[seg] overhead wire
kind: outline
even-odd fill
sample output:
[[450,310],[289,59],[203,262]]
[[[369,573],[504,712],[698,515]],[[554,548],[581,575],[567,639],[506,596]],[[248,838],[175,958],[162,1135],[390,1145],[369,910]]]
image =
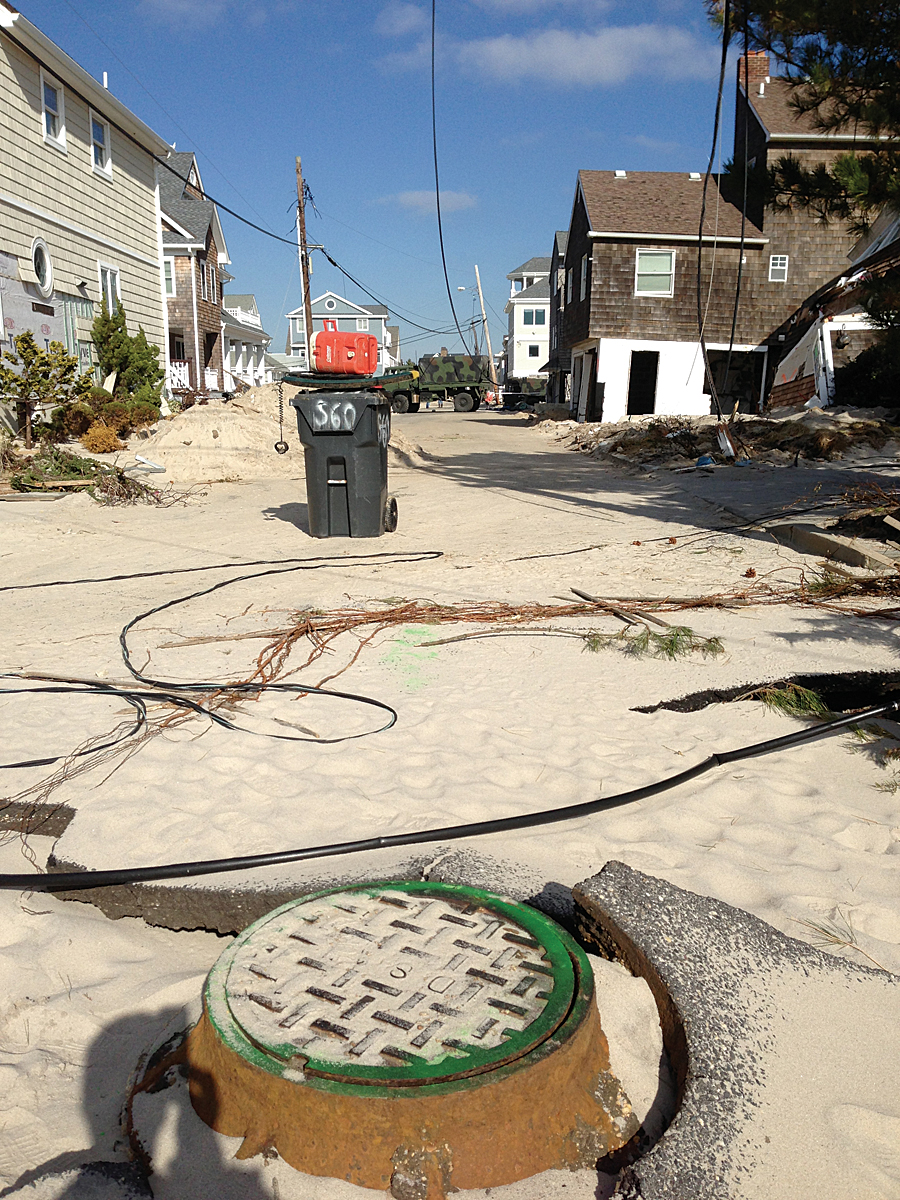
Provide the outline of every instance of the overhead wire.
[[745,15],[743,34],[743,63],[744,89],[746,100],[744,107],[743,180],[740,235],[735,292],[729,341],[724,380],[727,389],[736,335],[738,313],[741,293],[745,246],[749,183],[749,25]]
[[708,191],[720,134],[721,112],[730,35],[731,0],[724,0],[722,46],[713,129],[713,136],[709,159],[703,182],[698,238],[696,297],[698,332],[705,372],[718,418],[722,420],[723,416],[716,385],[711,370],[705,335],[702,290],[702,268],[704,233]]
[[436,0],[432,0],[431,39],[431,97],[432,119],[432,137],[437,224],[442,265],[447,294],[455,325],[460,339],[467,354],[469,350],[458,319],[448,273],[444,242],[441,207],[438,156],[436,110]]
[[[167,109],[159,99],[128,66],[120,56],[86,19],[70,0],[65,0],[66,4],[92,34],[116,60],[126,72],[149,97],[172,123],[192,144],[197,145],[196,141]],[[217,167],[211,156],[198,147],[198,151],[208,162],[212,168],[234,192],[259,218],[263,219],[246,196],[244,196],[224,172]]]

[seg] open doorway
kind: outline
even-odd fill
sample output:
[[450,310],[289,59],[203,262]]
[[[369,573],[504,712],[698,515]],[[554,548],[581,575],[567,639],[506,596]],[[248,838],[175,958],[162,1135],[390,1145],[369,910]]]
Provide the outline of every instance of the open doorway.
[[630,365],[626,411],[628,415],[645,415],[654,413],[659,361],[659,351],[632,351]]
[[[766,354],[761,351],[733,351],[728,365],[728,350],[708,350],[710,371],[715,384],[723,414],[727,416],[737,407],[738,412],[755,414],[761,412],[761,398]],[[704,392],[711,396],[709,377],[704,375]]]

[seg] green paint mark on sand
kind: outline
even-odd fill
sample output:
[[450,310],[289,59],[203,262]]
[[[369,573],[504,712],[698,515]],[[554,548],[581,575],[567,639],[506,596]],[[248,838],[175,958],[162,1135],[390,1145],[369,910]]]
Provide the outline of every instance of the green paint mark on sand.
[[405,677],[404,681],[407,688],[413,691],[426,687],[428,680],[427,662],[438,658],[438,650],[422,646],[421,643],[436,639],[441,631],[432,626],[408,626],[399,631],[391,641],[390,647],[380,660],[386,665],[397,670]]

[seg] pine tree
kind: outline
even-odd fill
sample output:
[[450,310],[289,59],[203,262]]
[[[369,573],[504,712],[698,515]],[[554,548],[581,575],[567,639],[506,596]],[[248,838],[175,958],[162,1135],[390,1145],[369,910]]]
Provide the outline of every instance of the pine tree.
[[101,307],[101,311],[95,318],[92,328],[92,340],[96,349],[99,370],[102,380],[114,372],[119,374],[127,367],[130,359],[130,347],[131,339],[128,333],[124,306],[119,301],[111,314],[104,298]]
[[128,334],[125,309],[121,302],[117,302],[114,313],[110,313],[104,298],[100,312],[93,322],[92,339],[96,348],[100,372],[103,379],[116,372],[114,391],[117,397],[128,397],[140,391],[143,398],[159,398],[164,373],[159,364],[159,348],[148,343],[142,326],[134,337]]
[[51,342],[48,350],[40,349],[32,332],[27,330],[13,339],[14,350],[5,352],[0,360],[0,395],[17,406],[20,419],[25,425],[25,446],[30,449],[32,441],[32,414],[36,404],[64,405],[77,401],[86,395],[92,384],[91,376],[78,374],[79,362],[77,358],[69,354],[60,342]]
[[[846,221],[854,232],[864,233],[885,204],[900,201],[900,62],[895,48],[900,44],[900,4],[859,0],[737,0],[728,7],[733,40],[740,43],[746,31],[749,46],[770,52],[793,87],[791,103],[798,113],[811,115],[820,132],[881,141],[878,147],[840,155],[830,164],[808,169],[790,154],[772,164],[768,180],[768,201],[774,208],[802,207],[824,218]],[[721,24],[726,0],[707,0],[707,8],[714,21]]]

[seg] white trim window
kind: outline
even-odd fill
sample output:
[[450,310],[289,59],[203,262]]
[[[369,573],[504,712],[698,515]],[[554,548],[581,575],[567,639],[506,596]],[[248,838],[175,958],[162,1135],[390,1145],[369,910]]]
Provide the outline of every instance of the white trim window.
[[636,252],[635,279],[635,294],[641,296],[670,297],[674,294],[675,250],[639,249]]
[[119,269],[111,264],[98,263],[98,268],[101,303],[105,301],[109,314],[117,311],[120,298],[119,275]]
[[207,263],[205,258],[198,256],[198,265],[200,277],[200,283],[201,293],[200,298],[205,301],[208,300],[208,286]]
[[369,318],[357,318],[356,323],[357,332],[367,332],[369,328]]
[[566,273],[566,303],[569,304],[572,302],[573,290],[573,269],[569,268]]
[[540,357],[540,349],[539,345],[531,344],[528,347],[528,354],[529,358],[533,358]]
[[108,178],[112,178],[112,165],[110,135],[110,125],[98,114],[90,108],[89,115],[91,138],[92,169]]
[[587,292],[588,266],[589,259],[587,253],[581,258],[580,279],[580,300],[583,301],[586,297]]
[[173,257],[164,257],[164,275],[165,293],[166,297],[175,297],[177,294],[176,290],[175,261]]
[[215,264],[208,261],[209,285],[209,299],[214,303],[219,303],[220,299],[218,294],[217,279],[217,270]]
[[31,252],[32,266],[35,276],[38,290],[45,299],[50,297],[53,291],[54,278],[53,267],[48,246],[43,238],[37,237],[32,242]]
[[55,78],[46,74],[41,68],[40,75],[43,136],[45,142],[66,153],[65,103],[63,85]]
[[785,255],[771,255],[769,261],[769,273],[768,278],[770,282],[786,282],[788,277],[789,256]]

